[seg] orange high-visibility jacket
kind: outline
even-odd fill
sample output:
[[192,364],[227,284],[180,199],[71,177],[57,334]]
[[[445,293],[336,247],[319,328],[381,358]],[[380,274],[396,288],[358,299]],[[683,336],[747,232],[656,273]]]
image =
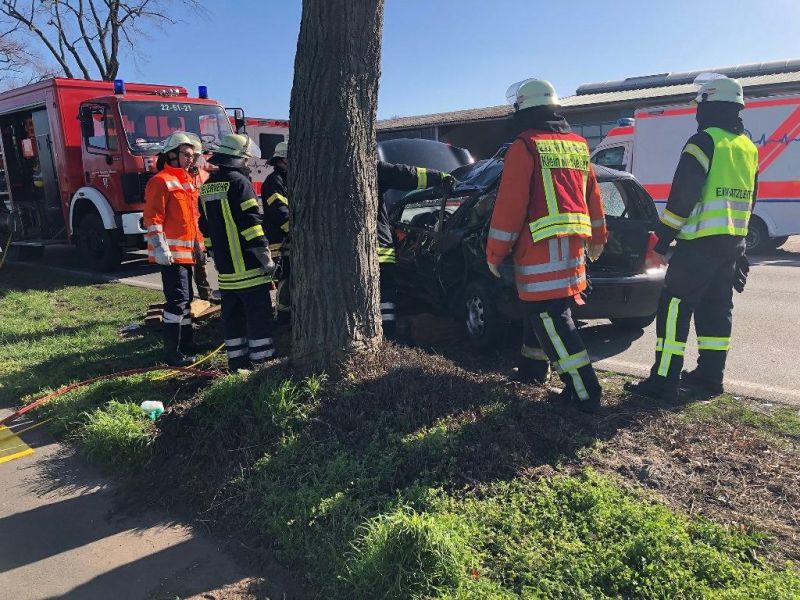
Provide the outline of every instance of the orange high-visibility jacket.
[[155,262],[153,238],[163,233],[175,263],[184,264],[195,264],[193,250],[195,243],[202,239],[198,224],[198,191],[192,180],[192,176],[184,169],[167,166],[152,177],[146,186],[145,193],[144,225],[147,229],[148,259],[151,263]]
[[596,177],[589,161],[588,145],[583,138],[575,134],[527,130],[514,141],[505,156],[503,174],[492,217],[486,251],[488,262],[498,265],[512,252],[518,295],[523,301],[536,301],[575,296],[586,288],[584,241],[589,237],[594,244],[606,243],[607,232],[602,202]]

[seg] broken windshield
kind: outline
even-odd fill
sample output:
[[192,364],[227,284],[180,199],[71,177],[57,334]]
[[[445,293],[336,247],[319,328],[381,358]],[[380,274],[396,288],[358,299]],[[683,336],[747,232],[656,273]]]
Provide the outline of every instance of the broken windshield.
[[228,116],[220,106],[182,102],[171,102],[166,101],[138,101],[120,102],[120,109],[123,125],[128,143],[134,154],[143,155],[152,155],[157,153],[163,140],[176,131],[185,131],[197,134],[201,138],[204,148],[215,146],[224,135],[232,132]]

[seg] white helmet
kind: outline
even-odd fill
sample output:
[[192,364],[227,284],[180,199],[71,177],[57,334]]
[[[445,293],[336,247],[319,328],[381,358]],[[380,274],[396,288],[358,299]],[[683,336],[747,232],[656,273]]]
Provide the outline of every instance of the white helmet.
[[272,158],[287,158],[288,152],[288,141],[280,141],[276,146]]
[[549,81],[530,78],[511,85],[506,92],[507,101],[514,106],[515,110],[518,111],[538,106],[559,106],[559,99],[553,85]]
[[738,104],[744,107],[745,105],[742,86],[737,80],[724,77],[719,77],[703,83],[695,100],[696,103],[711,102],[729,102]]
[[253,140],[246,135],[242,134],[227,134],[222,139],[214,150],[214,154],[223,154],[239,158],[261,158],[260,150]]
[[202,153],[202,144],[200,138],[195,134],[182,131],[175,131],[163,140],[159,152],[164,154],[178,148],[182,145],[188,145],[192,146],[196,154]]

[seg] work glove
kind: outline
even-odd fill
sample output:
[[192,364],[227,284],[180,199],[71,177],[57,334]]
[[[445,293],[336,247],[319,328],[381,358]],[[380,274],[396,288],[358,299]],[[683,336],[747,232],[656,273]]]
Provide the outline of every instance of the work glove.
[[499,270],[499,266],[487,261],[487,265],[489,270],[495,277],[500,278],[501,278],[501,274]]
[[749,258],[744,254],[738,258],[735,266],[736,270],[733,287],[738,293],[742,293],[744,290],[750,268]]
[[587,254],[590,261],[594,262],[598,260],[602,254],[604,249],[604,244],[589,243],[587,247]]
[[169,266],[174,263],[174,259],[170,250],[167,244],[166,239],[163,233],[158,233],[152,240],[154,247],[154,256],[156,263],[162,266]]
[[441,184],[443,188],[448,194],[451,193],[458,182],[453,176],[447,173],[442,173],[442,177]]
[[273,274],[277,267],[271,256],[271,255],[267,247],[256,247],[250,249],[260,263],[263,271],[267,275]]

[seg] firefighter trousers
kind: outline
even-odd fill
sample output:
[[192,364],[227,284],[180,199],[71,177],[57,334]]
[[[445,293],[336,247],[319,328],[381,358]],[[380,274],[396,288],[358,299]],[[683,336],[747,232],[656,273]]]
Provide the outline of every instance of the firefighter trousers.
[[568,391],[580,401],[598,401],[603,393],[587,351],[574,323],[570,309],[571,297],[550,300],[531,302],[523,302],[525,309],[525,321],[523,329],[523,357],[540,361],[549,360]]
[[388,338],[394,337],[396,331],[397,287],[397,276],[396,274],[397,264],[390,262],[379,263],[380,285],[380,303],[381,317],[384,336]]
[[194,279],[197,289],[197,294],[200,299],[208,301],[211,299],[212,289],[208,279],[207,266],[208,259],[205,252],[196,248],[193,253],[195,261],[194,272]]
[[254,287],[241,290],[221,290],[221,303],[225,348],[227,353],[228,365],[231,370],[249,367],[266,361],[275,355],[275,351],[272,336],[274,321],[269,285],[259,285]]
[[193,298],[192,279],[193,265],[175,263],[168,266],[161,266],[161,272],[162,286],[166,302],[163,310],[162,327],[165,353],[169,359],[178,355],[182,347],[192,343],[190,304]]
[[732,329],[733,287],[736,275],[736,261],[745,251],[745,238],[722,235],[679,242],[670,261],[659,303],[656,326],[657,338],[655,360],[649,378],[664,385],[677,386],[680,379],[690,324],[693,315],[698,345],[698,375],[710,382],[722,382]]

